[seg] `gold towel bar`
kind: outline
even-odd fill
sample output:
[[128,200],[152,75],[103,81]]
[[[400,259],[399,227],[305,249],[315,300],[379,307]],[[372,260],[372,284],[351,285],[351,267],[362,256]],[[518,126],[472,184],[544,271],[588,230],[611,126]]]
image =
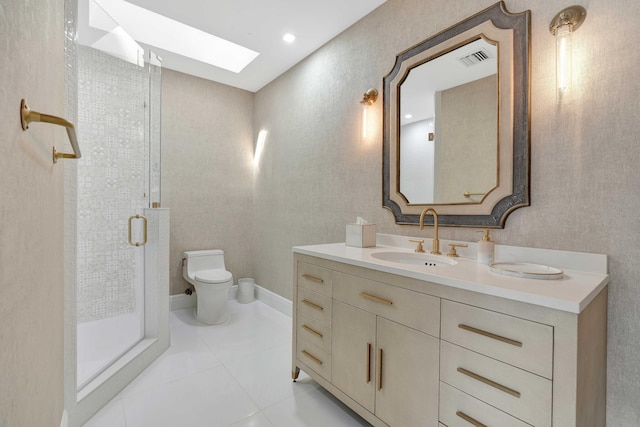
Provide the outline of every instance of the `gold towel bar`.
[[49,123],[65,127],[74,153],[58,153],[54,145],[52,152],[53,163],[57,163],[57,159],[62,158],[73,159],[77,159],[81,158],[80,148],[77,139],[74,125],[70,122],[62,118],[50,115],[40,113],[30,110],[24,99],[22,99],[20,108],[21,124],[23,130],[28,130],[30,122],[38,122]]

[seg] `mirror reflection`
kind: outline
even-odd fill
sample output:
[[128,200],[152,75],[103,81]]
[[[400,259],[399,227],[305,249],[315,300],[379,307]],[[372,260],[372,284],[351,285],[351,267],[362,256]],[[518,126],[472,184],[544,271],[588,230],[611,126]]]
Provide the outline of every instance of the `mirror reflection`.
[[444,54],[411,68],[402,82],[398,85],[400,110],[399,119],[400,191],[410,204],[420,204],[480,203],[486,194],[498,185],[498,43],[483,37],[478,37]]
[[421,212],[427,207],[437,210],[441,226],[484,227],[503,227],[507,216],[516,209],[529,205],[529,78],[530,12],[510,13],[502,1],[399,53],[392,69],[383,80],[384,98],[382,192],[383,206],[392,212],[397,224],[419,224]]

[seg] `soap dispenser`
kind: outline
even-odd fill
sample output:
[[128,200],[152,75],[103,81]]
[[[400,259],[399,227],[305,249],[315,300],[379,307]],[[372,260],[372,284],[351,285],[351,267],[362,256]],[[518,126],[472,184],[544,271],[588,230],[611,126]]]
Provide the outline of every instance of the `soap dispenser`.
[[490,235],[490,230],[486,229],[487,230],[476,231],[479,233],[484,233],[482,240],[478,241],[478,246],[477,257],[478,263],[483,264],[488,264],[494,261],[494,255],[495,243],[491,240]]

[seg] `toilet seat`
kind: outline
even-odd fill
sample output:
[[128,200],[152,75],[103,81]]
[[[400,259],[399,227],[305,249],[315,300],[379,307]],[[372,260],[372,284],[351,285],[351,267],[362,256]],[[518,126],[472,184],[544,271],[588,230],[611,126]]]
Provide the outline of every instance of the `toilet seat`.
[[221,269],[211,269],[209,270],[203,270],[196,272],[195,276],[195,280],[202,283],[209,284],[220,284],[225,283],[232,280],[232,274],[228,271]]

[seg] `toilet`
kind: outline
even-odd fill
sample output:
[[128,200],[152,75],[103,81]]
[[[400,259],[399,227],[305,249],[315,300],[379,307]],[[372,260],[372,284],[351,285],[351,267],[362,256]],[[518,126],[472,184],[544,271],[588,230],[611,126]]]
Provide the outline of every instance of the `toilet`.
[[195,287],[197,301],[196,318],[199,322],[211,325],[225,323],[229,318],[227,305],[229,290],[233,283],[232,274],[225,269],[223,250],[201,250],[184,252],[183,265],[183,278]]

